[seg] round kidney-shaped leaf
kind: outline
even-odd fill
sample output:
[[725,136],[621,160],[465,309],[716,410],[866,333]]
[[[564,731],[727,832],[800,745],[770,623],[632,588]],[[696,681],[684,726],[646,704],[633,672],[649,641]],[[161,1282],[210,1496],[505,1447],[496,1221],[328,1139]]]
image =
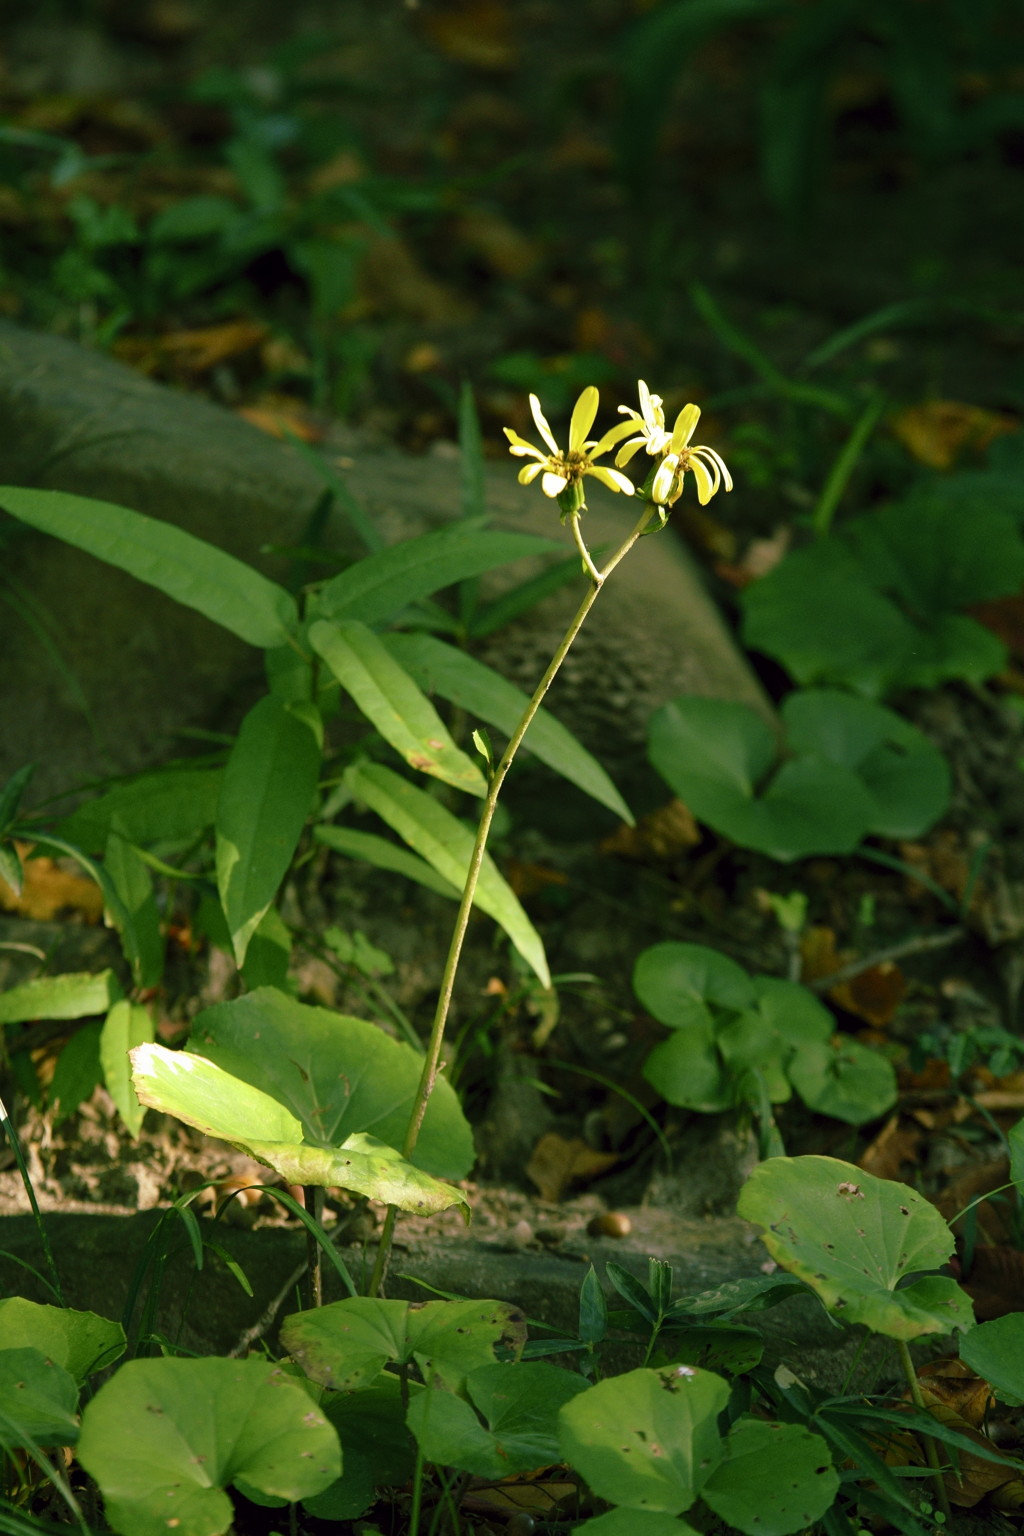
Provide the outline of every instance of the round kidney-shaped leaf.
[[988,1382],[1000,1400],[1017,1407],[1024,1405],[1024,1313],[1018,1311],[992,1321],[982,1323],[970,1330],[960,1342],[960,1357],[976,1374]]
[[738,1420],[725,1440],[726,1455],[702,1489],[703,1500],[725,1523],[748,1536],[786,1536],[810,1527],[832,1506],[840,1483],[824,1439],[799,1425],[768,1422],[751,1417]]
[[691,1506],[724,1453],[716,1419],[728,1401],[730,1388],[720,1376],[690,1366],[669,1366],[658,1370],[642,1369],[604,1380],[576,1397],[560,1411],[560,1438],[563,1457],[583,1475],[594,1494],[632,1510],[679,1514]]
[[465,1384],[470,1402],[440,1387],[417,1394],[409,1408],[407,1422],[427,1460],[496,1480],[518,1472],[527,1472],[559,1460],[558,1414],[563,1405],[588,1388],[585,1379],[556,1366],[538,1363],[497,1363],[479,1368],[468,1375]]
[[668,1103],[707,1113],[716,1113],[731,1107],[735,1101],[736,1080],[724,1067],[715,1042],[713,1024],[678,1030],[652,1050],[643,1065],[643,1074]]
[[160,1359],[133,1360],[120,1368],[85,1408],[78,1452],[81,1463],[99,1485],[108,1522],[120,1536],[178,1536],[220,1536],[231,1527],[235,1511],[224,1489],[237,1480],[265,1496],[294,1502],[322,1491],[341,1474],[341,1455],[337,1435],[306,1391],[277,1367],[257,1359]]
[[94,1313],[35,1303],[20,1297],[13,1297],[0,1301],[0,1350],[30,1347],[40,1350],[47,1358],[64,1369],[80,1384],[93,1372],[112,1364],[125,1350],[125,1335],[122,1326]]
[[0,1449],[7,1451],[39,1445],[73,1445],[78,1437],[78,1387],[73,1377],[63,1368],[46,1357],[38,1348],[26,1347],[0,1350]]
[[663,1513],[620,1508],[609,1511],[574,1528],[574,1536],[699,1536],[694,1528],[686,1521]]
[[854,1165],[825,1157],[771,1158],[757,1167],[741,1191],[737,1213],[763,1228],[762,1239],[775,1260],[814,1289],[828,1309],[847,1323],[862,1323],[872,1331],[903,1340],[972,1327],[971,1302],[952,1280],[928,1277],[897,1290],[904,1276],[941,1267],[954,1249],[954,1235],[934,1207],[907,1186],[868,1175]]
[[754,985],[745,971],[733,961],[705,945],[664,942],[649,947],[641,953],[634,968],[633,987],[640,1002],[659,1022],[676,1029],[704,1025],[711,1021],[710,1005],[733,1010],[748,1008],[755,1002]]
[[408,1302],[356,1296],[287,1317],[282,1326],[282,1343],[311,1379],[336,1391],[351,1391],[372,1383],[389,1362],[404,1365],[415,1361],[427,1380],[436,1374],[452,1391],[460,1388],[468,1372],[494,1361],[497,1344],[519,1354],[525,1341],[525,1326],[521,1312],[507,1303],[492,1301],[433,1301],[414,1306]]
[[876,1051],[846,1037],[838,1036],[824,1041],[809,1042],[793,1055],[787,1069],[790,1080],[806,1105],[812,1110],[857,1126],[884,1114],[896,1102],[897,1086],[895,1071],[891,1063]]

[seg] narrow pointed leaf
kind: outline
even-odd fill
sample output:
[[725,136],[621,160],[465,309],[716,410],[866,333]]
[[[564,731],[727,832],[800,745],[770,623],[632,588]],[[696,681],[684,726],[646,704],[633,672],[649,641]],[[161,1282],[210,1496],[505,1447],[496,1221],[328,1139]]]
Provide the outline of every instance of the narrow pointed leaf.
[[366,862],[378,868],[400,874],[434,892],[456,901],[460,900],[460,890],[436,872],[432,866],[408,850],[376,835],[346,827],[331,825],[317,825],[313,831],[314,838],[335,851]]
[[131,1082],[131,1063],[129,1053],[134,1047],[155,1040],[153,1020],[147,1008],[122,999],[112,1007],[102,1028],[99,1041],[100,1059],[105,1084],[122,1119],[132,1136],[138,1137],[146,1109],[137,1098]]
[[436,710],[389,648],[360,620],[318,621],[309,628],[309,640],[338,681],[380,733],[411,767],[482,798],[487,794],[486,781],[475,763],[455,745]]
[[[424,689],[434,692],[511,737],[529,704],[525,694],[489,667],[444,642],[424,634],[391,633],[384,637],[384,644]],[[634,824],[631,812],[604,769],[564,726],[542,708],[529,728],[522,747],[629,824]]]
[[108,838],[105,853],[105,867],[130,919],[129,923],[121,926],[122,943],[136,986],[144,989],[158,985],[163,974],[164,946],[152,878],[149,869],[132,843],[114,830]]
[[357,618],[370,625],[384,621],[410,604],[469,577],[525,557],[548,553],[561,548],[556,542],[530,535],[485,530],[478,521],[466,519],[459,524],[416,537],[367,557],[326,584],[313,603],[313,618]]
[[27,523],[124,570],[206,616],[254,646],[267,648],[285,643],[299,620],[295,603],[288,592],[236,558],[174,526],[114,504],[61,491],[0,487],[0,507]]
[[320,718],[310,704],[286,704],[273,695],[267,695],[246,715],[225,771],[216,818],[216,857],[218,890],[228,924],[237,964],[242,964],[253,933],[269,907],[290,864],[312,804],[321,762]]
[[107,1013],[112,1004],[121,997],[121,989],[112,970],[96,973],[67,973],[57,976],[36,978],[0,994],[0,1024],[28,1022],[37,1019],[74,1019]]
[[[345,778],[354,796],[374,811],[449,882],[461,890],[466,879],[475,836],[438,802],[388,769],[378,765],[364,764],[348,769]],[[550,985],[550,975],[541,939],[510,888],[485,853],[476,894],[476,905],[497,921],[546,987]]]

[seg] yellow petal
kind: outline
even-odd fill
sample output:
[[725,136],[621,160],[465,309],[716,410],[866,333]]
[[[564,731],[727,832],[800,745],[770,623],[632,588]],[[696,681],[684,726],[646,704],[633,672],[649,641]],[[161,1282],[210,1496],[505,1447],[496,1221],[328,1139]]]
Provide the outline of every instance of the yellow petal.
[[678,462],[677,458],[673,455],[669,455],[663,460],[656,473],[651,488],[651,499],[658,505],[668,504],[675,484]]
[[696,457],[691,457],[689,467],[693,472],[696,481],[700,505],[706,505],[715,493],[717,486],[713,485],[711,477],[702,460]]
[[599,457],[634,430],[634,423],[630,421],[625,421],[616,424],[611,428],[595,443],[590,446],[589,453],[592,458]]
[[672,434],[672,450],[677,453],[687,446],[700,418],[701,413],[699,408],[694,404],[688,404],[680,412],[676,419]]
[[632,439],[621,447],[615,458],[615,464],[620,468],[631,460],[635,454],[645,443],[645,438],[637,437]]
[[552,453],[557,455],[560,451],[548,423],[541,410],[539,399],[532,393],[529,397],[532,413],[539,432]]
[[542,463],[534,463],[524,466],[520,471],[517,478],[520,484],[529,484],[541,473]]
[[567,477],[558,475],[549,471],[542,474],[541,487],[546,495],[553,498],[558,496],[568,483]]
[[583,390],[574,407],[571,418],[569,434],[569,452],[581,451],[596,416],[599,402],[599,392],[595,386],[589,386]]
[[619,471],[601,466],[592,466],[587,472],[597,478],[612,490],[630,495],[634,494],[634,487],[631,481]]

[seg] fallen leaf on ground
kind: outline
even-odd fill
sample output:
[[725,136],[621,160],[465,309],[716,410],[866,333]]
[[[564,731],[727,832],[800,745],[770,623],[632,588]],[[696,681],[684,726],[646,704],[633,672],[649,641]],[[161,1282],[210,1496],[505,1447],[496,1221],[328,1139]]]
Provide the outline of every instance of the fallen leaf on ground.
[[423,27],[433,43],[444,55],[460,63],[484,70],[507,70],[514,66],[519,56],[510,7],[494,0],[462,0],[462,3],[448,4],[442,9],[433,8],[423,19]]
[[[890,1022],[906,992],[906,981],[895,962],[887,961],[861,971],[858,975],[829,989],[827,996],[844,1010],[880,1029]],[[830,928],[813,925],[804,930],[800,944],[803,979],[807,982],[830,976],[858,958],[854,950],[839,951],[835,944],[835,934]]]
[[537,1188],[543,1200],[553,1203],[561,1202],[572,1183],[591,1181],[618,1163],[618,1153],[597,1151],[581,1138],[568,1139],[553,1131],[541,1137],[536,1144],[526,1168],[527,1175]]
[[1021,425],[1016,418],[962,402],[942,400],[934,400],[906,408],[889,419],[889,428],[897,438],[918,461],[932,468],[941,470],[950,468],[964,451],[984,452],[998,436],[1018,431]]
[[675,798],[667,804],[646,815],[633,828],[623,824],[600,843],[600,852],[642,861],[652,857],[665,860],[676,858],[700,842],[702,834],[691,812],[681,800]]
[[104,903],[101,889],[92,879],[65,870],[49,857],[28,858],[32,845],[18,843],[17,847],[23,863],[24,881],[20,897],[16,897],[5,881],[0,880],[0,909],[28,919],[44,922],[52,921],[63,913],[74,912],[89,924],[98,923],[102,918]]
[[325,439],[325,429],[319,424],[312,421],[300,401],[288,396],[266,395],[251,404],[237,408],[236,414],[266,433],[278,439],[283,439],[289,434],[306,443],[316,443]]
[[916,1167],[919,1161],[918,1153],[924,1134],[922,1128],[898,1114],[893,1115],[865,1150],[858,1161],[858,1166],[877,1177],[898,1181],[906,1181],[907,1171]]

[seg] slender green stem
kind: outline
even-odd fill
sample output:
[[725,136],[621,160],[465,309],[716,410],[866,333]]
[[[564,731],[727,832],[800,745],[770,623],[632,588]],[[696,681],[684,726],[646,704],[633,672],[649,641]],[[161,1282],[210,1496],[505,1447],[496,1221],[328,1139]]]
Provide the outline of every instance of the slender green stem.
[[[514,758],[553,681],[591,609],[605,581],[660,512],[653,502],[645,502],[644,511],[632,530],[601,570],[594,566],[578,529],[578,513],[572,515],[573,531],[592,572],[590,587],[558,646],[492,776],[481,814],[468,872],[452,936],[423,1067],[402,1150],[403,1156],[408,1159],[415,1147],[439,1068],[443,1039],[455,981],[490,829],[503,783]],[[386,1276],[398,1208],[391,1205],[384,1223],[368,1294],[378,1296]]]
[[[935,1440],[931,1436],[921,1435],[926,1458],[933,1474],[933,1482],[939,1507],[948,1521],[951,1515],[951,1511]],[[903,1369],[914,1405],[922,1412],[928,1412],[907,1343],[903,1340],[895,1340]]]
[[572,535],[582,558],[584,568],[592,580],[599,588],[602,580],[601,574],[594,562],[589,550],[583,538],[579,520],[582,509],[571,514],[569,519]]
[[39,1208],[29,1172],[15,1127],[2,1100],[0,1100],[0,1129],[4,1130],[15,1158],[23,1184],[27,1194],[46,1263],[51,1279],[52,1289],[61,1308],[66,1305],[54,1256],[47,1231]]

